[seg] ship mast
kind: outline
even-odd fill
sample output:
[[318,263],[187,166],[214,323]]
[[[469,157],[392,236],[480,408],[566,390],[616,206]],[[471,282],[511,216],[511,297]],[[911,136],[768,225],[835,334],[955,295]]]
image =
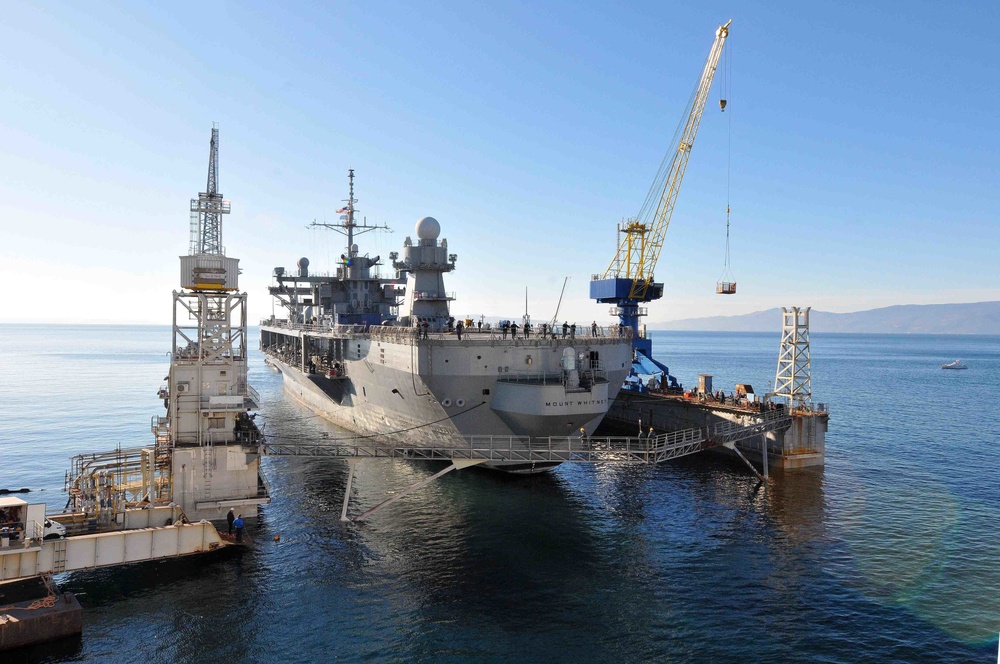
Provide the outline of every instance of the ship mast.
[[354,197],[353,190],[354,170],[349,168],[349,197],[346,201],[347,205],[337,210],[340,215],[340,223],[329,223],[313,221],[308,227],[312,228],[321,227],[336,231],[347,237],[347,250],[346,257],[350,259],[356,258],[357,250],[354,241],[355,234],[359,235],[374,230],[392,231],[387,225],[370,225],[365,221],[360,224],[356,223],[355,218],[356,210],[354,206],[357,201]]
[[353,193],[353,187],[354,173],[353,169],[349,169],[349,196],[347,208],[347,213],[348,249],[353,248],[354,210],[354,205],[355,201]]

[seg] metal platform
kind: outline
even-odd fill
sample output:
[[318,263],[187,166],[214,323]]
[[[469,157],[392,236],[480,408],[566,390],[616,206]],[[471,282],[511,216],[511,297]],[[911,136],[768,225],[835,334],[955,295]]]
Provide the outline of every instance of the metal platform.
[[[760,421],[744,426],[731,422],[722,422],[707,428],[694,428],[646,436],[627,437],[569,436],[534,438],[510,436],[472,436],[438,446],[403,445],[379,436],[359,436],[331,439],[321,443],[284,443],[273,437],[263,445],[267,455],[343,458],[351,462],[341,519],[358,521],[453,470],[489,462],[528,463],[551,465],[562,463],[652,464],[665,462],[712,448],[725,447],[735,451],[759,477],[766,480],[767,462],[764,458],[764,476],[760,474],[735,446],[737,442],[762,435],[790,424],[791,418],[782,410],[762,414]],[[377,458],[386,458],[452,462],[450,466],[429,478],[398,493],[394,497],[358,516],[348,519],[347,510],[356,461]]]

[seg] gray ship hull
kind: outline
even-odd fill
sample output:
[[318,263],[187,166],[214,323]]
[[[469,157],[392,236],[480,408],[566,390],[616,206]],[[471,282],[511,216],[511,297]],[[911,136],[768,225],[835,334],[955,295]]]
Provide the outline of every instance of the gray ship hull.
[[[439,334],[422,340],[405,328],[372,328],[371,333],[339,329],[320,331],[280,323],[261,326],[261,343],[268,362],[282,373],[286,391],[315,413],[345,429],[398,446],[464,446],[470,436],[542,437],[592,434],[602,420],[624,381],[632,361],[629,339],[603,337],[502,340],[488,333],[472,333],[459,340],[453,335]],[[529,465],[493,462],[493,467],[514,472],[537,472],[553,465]],[[581,363],[583,371],[566,371],[564,362],[567,355]]]

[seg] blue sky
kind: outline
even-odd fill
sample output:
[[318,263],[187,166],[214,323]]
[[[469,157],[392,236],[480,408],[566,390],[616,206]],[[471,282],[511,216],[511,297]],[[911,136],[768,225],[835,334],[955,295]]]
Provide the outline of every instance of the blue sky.
[[[992,32],[1000,17],[999,3],[538,3],[148,3],[6,3],[0,33],[0,221],[1,320],[21,321],[169,323],[171,290],[178,288],[178,256],[188,250],[188,200],[204,189],[211,122],[221,126],[220,189],[234,204],[223,230],[228,255],[240,257],[253,320],[272,312],[266,289],[273,266],[291,267],[303,254],[321,271],[341,252],[340,236],[305,228],[312,219],[332,220],[346,195],[346,170],[355,168],[358,206],[369,221],[389,224],[395,234],[363,236],[362,248],[384,257],[400,247],[420,216],[435,216],[459,261],[446,286],[457,293],[455,315],[518,316],[527,286],[533,319],[552,316],[565,277],[571,277],[559,318],[608,320],[607,307],[588,300],[589,276],[603,271],[615,252],[615,223],[637,213],[694,87],[719,24],[732,17],[729,106],[720,114],[717,88],[706,111],[655,274],[667,293],[650,307],[649,322],[797,305],[832,311],[851,311],[893,304],[1000,300],[997,276],[1000,73]],[[731,139],[732,268],[740,289],[734,298],[713,295],[724,262],[727,159]]]

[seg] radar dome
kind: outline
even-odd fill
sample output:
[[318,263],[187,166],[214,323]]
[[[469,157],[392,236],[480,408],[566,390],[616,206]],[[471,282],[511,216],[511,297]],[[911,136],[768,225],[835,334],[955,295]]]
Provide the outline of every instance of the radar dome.
[[438,221],[432,217],[422,217],[416,224],[415,229],[416,236],[421,240],[436,240],[440,234],[440,225]]
[[298,267],[303,268],[308,268],[308,267],[310,263],[309,259],[305,257],[303,257],[298,260],[297,265]]

